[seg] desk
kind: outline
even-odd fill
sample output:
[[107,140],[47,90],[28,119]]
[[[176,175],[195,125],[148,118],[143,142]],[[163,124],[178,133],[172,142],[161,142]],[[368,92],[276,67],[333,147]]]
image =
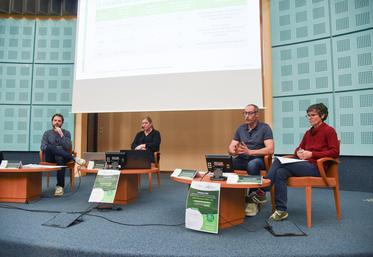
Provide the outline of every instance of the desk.
[[[158,172],[158,170],[153,163],[150,169],[131,169],[121,170],[116,195],[114,200],[114,204],[126,204],[131,202],[135,200],[138,196],[139,187],[138,182],[138,176],[142,174],[149,174],[149,186],[151,186],[152,180],[152,174]],[[97,174],[98,170],[92,169],[81,169],[81,172],[92,173]]]
[[4,169],[0,169],[0,202],[8,202],[27,203],[33,200],[39,199],[42,191],[42,172],[46,172],[58,170],[61,168],[54,168],[38,167],[36,168]]
[[[207,182],[218,183],[221,185],[220,197],[219,218],[219,229],[228,228],[240,224],[244,223],[245,213],[245,200],[246,192],[248,188],[257,188],[266,187],[270,185],[270,179],[263,179],[263,185],[237,184],[227,184],[226,181],[212,181],[208,175],[207,175],[201,180],[202,177],[199,173],[194,179],[194,181],[203,181]],[[170,177],[174,181],[186,184],[191,184],[192,180],[182,178]]]

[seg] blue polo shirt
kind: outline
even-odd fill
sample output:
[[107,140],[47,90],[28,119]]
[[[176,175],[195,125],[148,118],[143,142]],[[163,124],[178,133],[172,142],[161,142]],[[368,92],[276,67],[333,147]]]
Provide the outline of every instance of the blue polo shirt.
[[251,130],[248,129],[248,125],[246,124],[242,124],[236,131],[234,135],[233,140],[239,141],[245,143],[249,149],[253,150],[257,150],[265,147],[264,142],[264,141],[269,139],[273,139],[273,135],[272,130],[268,124],[264,123],[258,122],[256,127]]

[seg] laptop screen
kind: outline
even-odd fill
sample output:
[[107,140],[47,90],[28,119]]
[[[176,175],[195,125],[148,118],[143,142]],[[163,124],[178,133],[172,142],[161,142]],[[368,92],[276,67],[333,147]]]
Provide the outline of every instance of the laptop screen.
[[142,150],[120,150],[120,152],[122,152],[126,153],[126,158],[125,169],[147,169],[151,168],[151,153],[150,151]]

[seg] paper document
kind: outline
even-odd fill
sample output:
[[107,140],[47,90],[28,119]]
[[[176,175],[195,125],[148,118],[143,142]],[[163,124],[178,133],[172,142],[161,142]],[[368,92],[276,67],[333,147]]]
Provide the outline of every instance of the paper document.
[[62,168],[67,166],[48,165],[44,165],[34,164],[26,164],[28,165],[23,165],[22,168]]
[[307,161],[305,160],[298,159],[292,158],[280,157],[276,157],[281,163],[282,164],[287,164],[291,163],[300,162]]
[[256,184],[261,185],[262,183],[262,176],[254,175],[240,175],[232,173],[230,174],[232,175],[227,176],[227,183],[230,184]]
[[229,184],[236,184],[238,180],[238,175],[235,173],[225,173],[223,174],[226,178],[227,177],[226,183]]
[[180,178],[189,179],[191,180],[196,176],[197,172],[196,170],[180,169],[175,169],[173,173],[172,172],[171,177],[176,177]]

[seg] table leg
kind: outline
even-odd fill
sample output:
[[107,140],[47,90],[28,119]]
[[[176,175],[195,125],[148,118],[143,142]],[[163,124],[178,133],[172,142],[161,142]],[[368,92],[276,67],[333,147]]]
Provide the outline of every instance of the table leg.
[[118,186],[116,194],[114,201],[114,204],[126,204],[135,200],[138,196],[138,189],[139,191],[138,182],[138,175],[136,174],[121,174],[119,179]]
[[219,212],[220,210],[219,217],[219,228],[222,229],[231,227],[235,225],[241,224],[244,222],[245,214],[244,210],[245,206],[245,199],[246,189],[228,188],[221,188],[220,203]]

